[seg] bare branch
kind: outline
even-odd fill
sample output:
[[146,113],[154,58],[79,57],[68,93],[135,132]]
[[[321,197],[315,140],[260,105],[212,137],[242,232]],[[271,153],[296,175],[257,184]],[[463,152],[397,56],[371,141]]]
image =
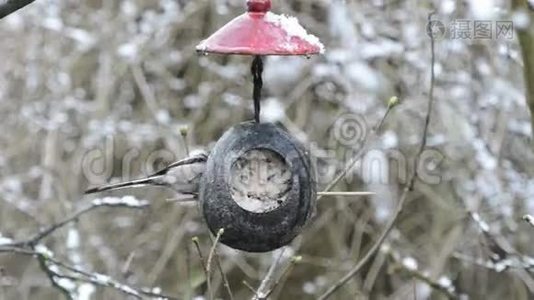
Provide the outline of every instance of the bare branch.
[[280,276],[276,279],[272,285],[265,294],[265,298],[263,299],[267,299],[269,297],[279,284],[281,280],[285,277],[290,273],[294,266],[302,260],[302,256],[295,256],[291,258],[290,262],[286,267]]
[[395,251],[390,247],[382,247],[382,251],[388,254],[390,258],[394,260],[397,265],[405,272],[409,274],[415,278],[425,283],[432,288],[442,293],[450,299],[457,299],[461,297],[457,292],[455,288],[450,280],[444,277],[437,281],[432,278],[425,272],[420,270],[416,263],[410,263],[412,260],[408,257],[402,257],[401,254]]
[[201,265],[204,272],[206,272],[206,280],[208,276],[206,265],[205,262],[202,252],[202,251],[200,246],[198,237],[194,237],[193,236],[192,241],[194,244],[200,259]]
[[[345,284],[360,271],[363,266],[371,259],[378,250],[393,228],[397,220],[403,209],[404,205],[409,193],[413,189],[417,176],[417,163],[426,146],[429,127],[434,100],[435,68],[435,60],[434,37],[430,34],[431,50],[431,76],[429,94],[428,105],[422,136],[422,140],[418,152],[414,161],[415,166],[407,185],[405,187],[396,207],[394,214],[375,243],[364,256],[348,273],[335,283],[322,295],[318,299],[323,300],[328,298],[334,294],[337,290]],[[430,22],[434,13],[432,11],[428,16],[428,21]]]
[[286,249],[287,248],[284,248],[278,251],[281,251],[276,260],[273,261],[266,274],[257,290],[254,293],[254,295],[253,300],[257,300],[267,298],[264,296],[266,293],[266,291],[270,282],[273,281],[274,276],[276,270],[281,262],[284,253]]
[[[525,28],[516,27],[518,35],[518,39],[522,54],[524,69],[525,95],[526,101],[531,113],[531,119],[532,137],[534,137],[534,23],[530,21],[530,25]],[[517,11],[522,10],[532,19],[534,16],[534,11],[531,2],[523,0],[512,0],[512,8]]]
[[213,292],[211,288],[211,268],[212,262],[216,249],[216,248],[221,237],[224,233],[224,229],[222,227],[217,233],[216,237],[214,241],[208,256],[206,265],[207,281],[209,299],[213,299]]
[[37,261],[38,259],[40,269],[46,274],[49,279],[49,280],[53,286],[61,292],[65,297],[65,298],[69,300],[74,298],[70,291],[57,282],[56,278],[59,277],[56,273],[51,270],[47,264],[47,262],[46,257],[42,254],[40,254],[36,253]]
[[87,271],[73,266],[53,258],[53,253],[43,245],[39,244],[29,249],[9,246],[4,247],[0,247],[0,253],[11,253],[32,256],[38,259],[40,267],[48,276],[52,284],[64,294],[68,299],[72,299],[71,292],[58,283],[57,279],[69,279],[69,280],[86,282],[97,286],[111,288],[119,291],[123,293],[140,299],[144,297],[163,299],[180,299],[177,297],[165,295],[148,290],[129,286],[121,283],[113,279],[106,275]]
[[150,204],[146,201],[142,200],[138,200],[130,196],[119,198],[110,198],[97,199],[93,200],[91,205],[76,212],[72,215],[67,217],[59,222],[49,226],[41,231],[33,237],[26,241],[15,243],[15,245],[22,245],[33,246],[40,242],[43,239],[57,230],[68,224],[77,220],[83,215],[92,211],[98,208],[105,207],[114,207],[140,209],[147,207]]
[[[328,185],[323,191],[318,193],[318,197],[317,200],[321,200],[322,196],[327,196],[330,191],[354,168],[363,154],[365,149],[366,149],[369,142],[370,138],[364,140],[360,150],[349,162],[344,170],[339,173]],[[387,109],[385,113],[379,122],[374,128],[372,132],[376,134],[379,132],[383,124],[387,118],[392,109],[400,103],[397,97],[393,97],[389,100]]]
[[[0,246],[0,253],[10,253],[33,256],[37,258],[40,267],[49,278],[53,286],[59,290],[68,299],[73,299],[72,293],[58,282],[58,278],[87,282],[98,286],[109,287],[138,298],[142,298],[141,295],[157,298],[177,299],[178,298],[168,297],[142,289],[138,289],[124,285],[110,278],[109,276],[96,273],[90,273],[62,262],[54,259],[51,251],[39,242],[59,229],[70,223],[75,221],[83,215],[88,213],[98,208],[104,207],[141,209],[149,206],[148,201],[142,200],[138,200],[130,196],[120,198],[110,197],[94,199],[90,205],[78,211],[58,222],[45,228],[31,238],[25,241],[13,241],[7,238]],[[60,267],[76,275],[75,277],[68,274],[58,271]]]
[[318,196],[322,197],[323,196],[339,196],[344,197],[363,196],[371,196],[377,194],[373,192],[317,192]]

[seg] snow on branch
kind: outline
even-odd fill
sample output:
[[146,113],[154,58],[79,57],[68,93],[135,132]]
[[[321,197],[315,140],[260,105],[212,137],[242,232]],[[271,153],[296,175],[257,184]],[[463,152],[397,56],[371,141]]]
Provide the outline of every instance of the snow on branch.
[[449,277],[445,276],[440,277],[436,280],[431,276],[429,271],[424,270],[420,270],[418,262],[415,258],[408,256],[404,256],[399,252],[395,250],[389,245],[385,245],[381,247],[381,251],[389,256],[401,269],[409,274],[413,277],[423,282],[433,289],[434,289],[442,293],[451,299],[457,299],[461,296],[458,292],[452,281]]
[[523,220],[529,224],[530,225],[534,227],[534,217],[533,217],[530,215],[525,215],[523,218]]
[[45,228],[28,240],[21,241],[17,241],[0,234],[0,254],[13,254],[31,256],[36,258],[42,271],[47,275],[52,285],[57,289],[68,299],[76,299],[79,297],[76,282],[81,282],[96,286],[111,288],[138,299],[152,298],[163,299],[178,299],[177,297],[161,295],[159,288],[149,289],[137,288],[123,284],[111,278],[110,276],[93,272],[89,272],[56,259],[53,251],[39,242],[64,226],[78,219],[83,215],[98,208],[104,207],[136,209],[142,209],[149,206],[149,202],[145,200],[140,200],[131,196],[123,197],[108,197],[95,199],[86,207],[81,209],[62,220]]
[[82,209],[70,216],[61,221],[50,226],[42,230],[32,238],[22,243],[30,245],[34,245],[44,238],[51,234],[60,228],[76,220],[85,214],[95,209],[103,207],[122,208],[141,209],[149,206],[149,202],[145,200],[139,200],[132,196],[125,196],[120,198],[116,197],[109,197],[94,199],[90,206]]
[[76,299],[78,295],[75,289],[75,282],[81,282],[88,283],[94,286],[111,288],[125,294],[140,299],[145,298],[170,299],[178,299],[177,297],[160,294],[160,288],[154,288],[150,289],[133,287],[119,282],[106,275],[95,272],[90,272],[68,264],[61,261],[55,258],[55,254],[48,248],[41,243],[28,249],[20,247],[8,247],[0,246],[0,253],[11,253],[23,255],[32,256],[38,259],[41,268],[47,275],[53,285],[57,288],[69,299]]
[[145,200],[139,200],[132,196],[126,196],[121,198],[115,197],[108,197],[96,199],[92,201],[93,206],[98,207],[106,206],[109,207],[114,207],[137,208],[143,208],[149,205],[149,202]]

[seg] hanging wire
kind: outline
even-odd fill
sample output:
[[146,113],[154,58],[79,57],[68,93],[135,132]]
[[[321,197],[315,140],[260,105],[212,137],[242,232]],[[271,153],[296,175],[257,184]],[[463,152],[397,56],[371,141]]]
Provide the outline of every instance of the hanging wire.
[[263,70],[263,62],[261,56],[255,56],[254,60],[253,60],[251,68],[251,72],[253,76],[254,89],[253,90],[254,112],[255,121],[258,123],[260,122],[260,110],[261,92],[263,84],[262,76]]

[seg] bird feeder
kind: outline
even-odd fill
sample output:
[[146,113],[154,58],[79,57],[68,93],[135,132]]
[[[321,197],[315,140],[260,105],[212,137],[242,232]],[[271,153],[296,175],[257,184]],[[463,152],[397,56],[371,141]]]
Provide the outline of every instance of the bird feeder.
[[267,252],[286,245],[298,235],[304,226],[311,218],[315,209],[316,195],[315,171],[308,152],[294,137],[274,124],[260,122],[260,115],[263,63],[262,57],[269,55],[297,55],[306,57],[324,52],[324,48],[318,38],[307,33],[296,18],[271,13],[271,0],[247,0],[247,12],[235,18],[199,44],[196,48],[200,54],[250,55],[254,57],[251,68],[254,85],[253,95],[254,109],[254,121],[241,123],[229,129],[217,142],[208,159],[207,166],[200,185],[199,201],[205,219],[211,232],[215,234],[224,228],[224,233],[220,239],[222,243],[237,249],[254,252]]

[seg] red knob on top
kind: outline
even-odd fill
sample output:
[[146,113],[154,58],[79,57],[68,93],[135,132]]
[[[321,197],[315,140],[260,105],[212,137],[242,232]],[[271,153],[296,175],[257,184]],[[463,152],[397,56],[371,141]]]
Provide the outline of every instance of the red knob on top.
[[255,12],[264,13],[268,12],[271,8],[271,0],[247,0],[247,5],[249,13],[250,12]]

